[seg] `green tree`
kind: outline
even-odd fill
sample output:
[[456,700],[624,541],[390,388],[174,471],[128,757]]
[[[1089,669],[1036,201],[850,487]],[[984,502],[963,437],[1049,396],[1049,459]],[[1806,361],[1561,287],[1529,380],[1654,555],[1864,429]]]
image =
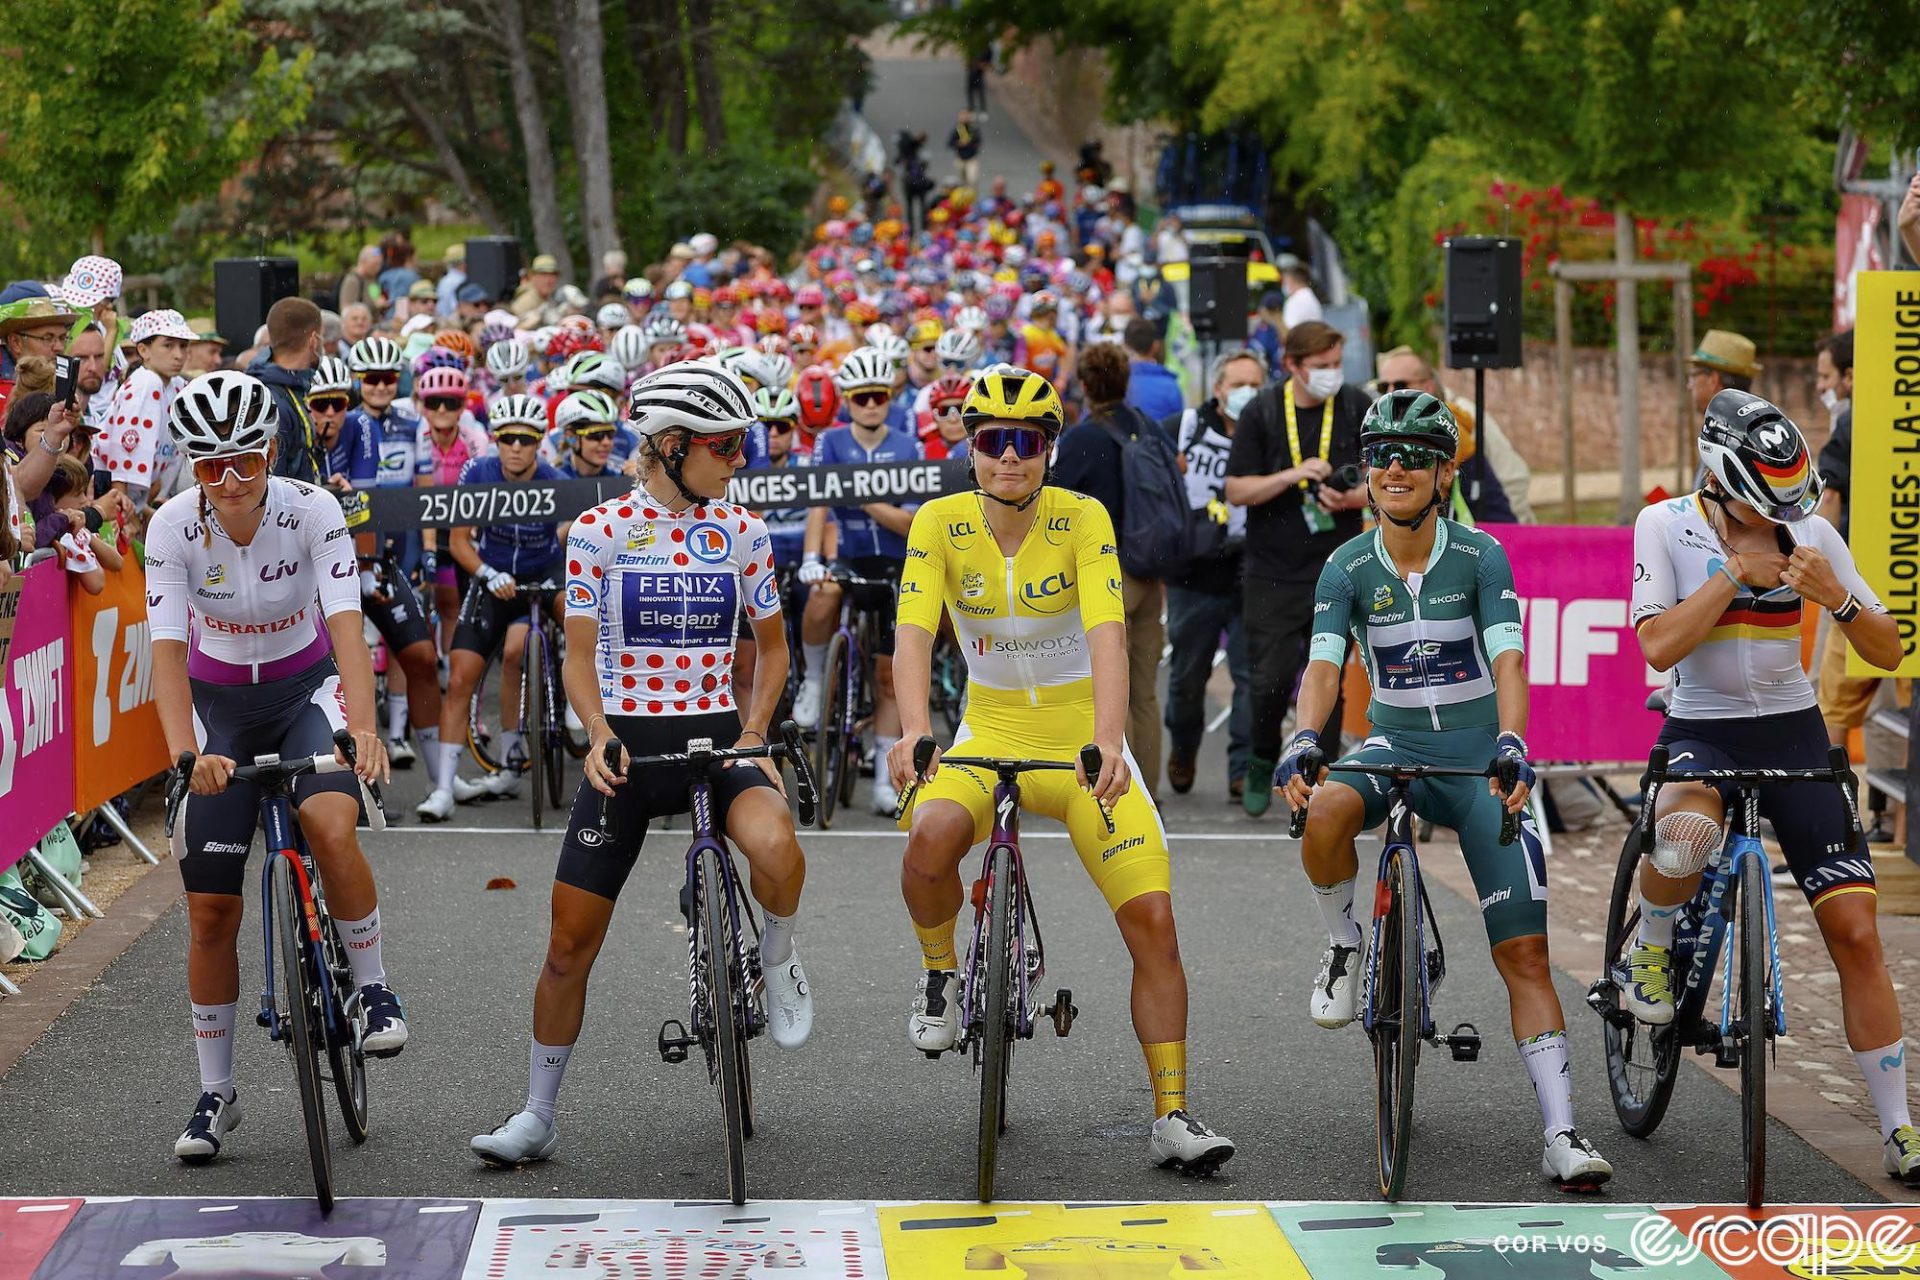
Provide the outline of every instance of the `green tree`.
[[240,0],[122,0],[110,5],[42,5],[13,15],[0,42],[0,168],[7,227],[0,265],[46,274],[89,245],[97,251],[126,236],[164,231],[184,204],[212,194],[254,160],[270,139],[295,129],[308,109],[312,93],[307,55],[284,59],[260,42],[243,22]]

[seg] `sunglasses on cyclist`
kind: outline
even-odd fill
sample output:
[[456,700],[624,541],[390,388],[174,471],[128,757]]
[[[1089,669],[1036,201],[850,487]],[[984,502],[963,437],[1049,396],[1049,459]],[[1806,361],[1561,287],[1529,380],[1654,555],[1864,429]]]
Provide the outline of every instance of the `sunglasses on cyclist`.
[[266,471],[267,454],[263,451],[219,457],[194,459],[193,470],[196,480],[202,485],[213,487],[221,484],[230,477],[242,483],[249,483],[256,480]]
[[961,402],[952,402],[942,405],[934,406],[932,412],[937,417],[946,417],[957,416],[961,414],[963,407]]
[[701,435],[695,437],[708,451],[714,457],[721,460],[731,460],[741,452],[746,439],[746,432],[741,431],[720,435]]
[[1385,470],[1397,462],[1405,470],[1411,472],[1432,469],[1448,457],[1440,450],[1424,445],[1402,442],[1378,442],[1362,447],[1362,459],[1369,468]]
[[914,344],[911,348],[912,351],[922,353],[937,350],[937,344],[933,343]]
[[850,404],[862,407],[872,407],[888,404],[892,398],[891,393],[887,391],[876,391],[871,390],[851,393],[846,397]]
[[452,411],[461,409],[464,405],[464,399],[460,397],[446,396],[430,396],[423,399],[423,406],[430,411]]
[[1022,427],[983,427],[974,433],[972,447],[974,452],[990,458],[998,458],[1010,447],[1018,459],[1029,460],[1045,452],[1047,445],[1047,434],[1038,428]]
[[399,375],[397,371],[369,371],[360,375],[360,380],[363,385],[382,386],[396,386],[399,381]]
[[616,434],[617,428],[612,424],[594,424],[574,428],[574,433],[577,438],[584,440],[595,440],[611,437]]
[[771,433],[785,433],[790,432],[794,429],[794,425],[791,421],[773,420],[762,420],[762,425]]
[[317,413],[333,413],[344,412],[348,409],[350,402],[348,398],[343,396],[324,395],[319,397],[310,397],[308,403],[310,410]]
[[495,445],[506,446],[535,447],[540,443],[541,437],[538,433],[519,431],[506,431],[493,434]]

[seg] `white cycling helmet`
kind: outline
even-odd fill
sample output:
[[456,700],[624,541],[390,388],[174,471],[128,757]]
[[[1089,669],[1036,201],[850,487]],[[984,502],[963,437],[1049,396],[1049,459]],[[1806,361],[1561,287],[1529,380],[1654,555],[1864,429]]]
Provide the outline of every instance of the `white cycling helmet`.
[[761,361],[767,377],[762,380],[762,385],[768,387],[787,388],[791,383],[795,373],[794,361],[784,354],[775,352],[762,353]]
[[879,340],[870,343],[870,348],[881,353],[897,369],[904,369],[909,357],[909,346],[904,338],[889,334]]
[[504,381],[526,374],[531,358],[527,346],[518,340],[510,339],[497,342],[488,348],[485,359],[488,370],[497,379]]
[[797,421],[799,414],[798,403],[792,392],[783,386],[764,386],[753,394],[753,404],[756,415],[761,421]]
[[869,346],[877,346],[887,339],[896,336],[893,327],[884,322],[877,322],[867,327],[862,336],[865,344]]
[[222,370],[195,377],[174,399],[169,415],[169,426],[179,447],[191,458],[213,458],[264,451],[277,436],[277,412],[270,392],[262,381],[246,373]]
[[404,357],[399,346],[389,338],[378,335],[372,335],[354,344],[349,353],[349,365],[352,373],[361,374],[371,371],[400,371],[404,364]]
[[599,388],[617,396],[624,393],[626,386],[626,370],[622,362],[602,352],[596,351],[583,351],[574,355],[566,365],[566,385],[570,388]]
[[684,344],[687,339],[687,331],[685,326],[664,311],[657,311],[650,314],[645,324],[644,329],[649,339],[650,346],[669,344],[676,346]]
[[604,392],[597,390],[585,390],[569,394],[559,405],[555,413],[555,425],[564,431],[575,431],[584,426],[612,426],[617,422],[619,411],[613,399]]
[[610,354],[630,372],[646,363],[651,343],[646,331],[636,324],[625,324],[615,334],[610,345]]
[[962,367],[969,366],[981,357],[982,349],[976,333],[972,330],[957,327],[944,332],[936,343],[936,354],[941,363]]
[[630,391],[627,419],[644,435],[650,437],[672,428],[684,428],[699,435],[720,435],[749,428],[756,420],[748,389],[732,371],[712,360],[702,359],[676,362],[641,378]]
[[842,361],[835,375],[835,384],[843,394],[867,388],[878,388],[890,391],[894,384],[896,368],[892,360],[883,352],[871,345],[853,350]]
[[600,306],[595,315],[596,324],[599,328],[616,330],[630,323],[630,313],[624,303],[608,302]]
[[489,431],[496,432],[506,425],[523,425],[535,428],[544,434],[547,423],[546,407],[538,397],[525,394],[504,395],[494,403],[488,414]]
[[958,310],[953,317],[953,329],[948,332],[967,331],[976,334],[983,332],[988,325],[990,319],[984,309],[976,306],[967,306]]
[[308,396],[335,392],[346,393],[351,391],[353,384],[352,374],[346,362],[335,357],[322,357],[315,366],[308,390]]

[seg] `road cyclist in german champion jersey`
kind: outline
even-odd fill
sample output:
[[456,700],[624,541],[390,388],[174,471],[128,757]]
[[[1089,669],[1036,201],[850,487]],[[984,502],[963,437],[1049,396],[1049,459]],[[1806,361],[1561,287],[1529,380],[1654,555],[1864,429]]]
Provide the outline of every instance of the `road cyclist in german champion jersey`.
[[1539,838],[1526,816],[1512,845],[1498,842],[1503,812],[1522,814],[1535,776],[1526,758],[1528,695],[1518,598],[1504,551],[1493,537],[1443,518],[1460,432],[1445,404],[1419,390],[1394,390],[1374,403],[1362,424],[1361,445],[1378,526],[1336,550],[1319,577],[1308,662],[1298,704],[1298,728],[1273,775],[1273,786],[1295,810],[1309,808],[1300,859],[1330,936],[1310,997],[1310,1015],[1321,1027],[1338,1028],[1353,1022],[1361,931],[1352,914],[1357,863],[1353,839],[1386,819],[1385,780],[1329,768],[1318,736],[1337,699],[1348,643],[1358,644],[1374,692],[1369,714],[1374,732],[1350,758],[1366,765],[1406,763],[1498,770],[1504,762],[1518,780],[1504,798],[1495,778],[1421,778],[1409,788],[1415,813],[1458,831],[1498,971],[1507,986],[1514,1036],[1541,1107],[1544,1132],[1543,1173],[1565,1188],[1593,1189],[1611,1177],[1611,1167],[1575,1129],[1565,1022],[1549,968],[1545,863]]
[[[1709,401],[1697,444],[1707,478],[1700,491],[1644,508],[1636,521],[1632,622],[1648,664],[1676,674],[1658,742],[1667,748],[1672,778],[1686,770],[1826,768],[1829,743],[1812,688],[1800,663],[1803,605],[1825,609],[1855,652],[1882,670],[1894,670],[1902,658],[1898,627],[1858,572],[1845,542],[1816,508],[1821,489],[1810,451],[1796,424],[1773,404],[1747,392],[1727,388]],[[1902,1020],[1876,922],[1877,895],[1872,860],[1842,797],[1826,786],[1762,787],[1758,812],[1772,825],[1790,873],[1808,901],[1836,969],[1845,1032],[1878,1114],[1886,1173],[1920,1186],[1920,1138],[1910,1118]],[[1621,1003],[1646,1025],[1665,1026],[1675,1015],[1672,957],[1676,921],[1700,883],[1702,870],[1720,844],[1727,800],[1736,788],[1674,781],[1659,791],[1652,851],[1641,871],[1637,933]]]
[[[1121,582],[1110,519],[1098,502],[1045,483],[1050,450],[1062,427],[1062,401],[1046,379],[1029,370],[999,364],[981,372],[964,406],[976,491],[945,496],[922,505],[913,519],[900,598],[896,667],[904,736],[885,761],[896,789],[917,783],[913,747],[930,732],[930,663],[943,609],[949,611],[967,657],[970,701],[951,750],[965,756],[1074,761],[1085,744],[1100,749],[1100,774],[1044,772],[1022,778],[1022,808],[1065,822],[1076,852],[1109,906],[1133,960],[1132,1009],[1155,1099],[1148,1153],[1156,1164],[1209,1174],[1234,1153],[1232,1141],[1204,1126],[1187,1108],[1187,985],[1170,902],[1171,872],[1165,833],[1150,797],[1131,783],[1132,761],[1123,741],[1127,679]],[[939,768],[937,752],[909,814],[901,887],[923,958],[906,1030],[914,1049],[935,1054],[953,1047],[958,1033],[956,920],[965,899],[959,868],[969,849],[989,836],[994,778],[979,769]]]
[[255,785],[229,782],[237,765],[271,753],[288,760],[333,753],[336,730],[350,730],[355,751],[354,772],[306,775],[293,786],[299,821],[323,876],[357,987],[349,1003],[366,1017],[365,1052],[390,1057],[408,1044],[408,1027],[383,967],[381,918],[374,881],[354,831],[361,811],[361,782],[387,779],[386,753],[375,723],[372,659],[364,638],[355,557],[340,507],[331,492],[270,474],[277,419],[268,389],[250,375],[220,370],[197,378],[174,400],[169,425],[198,482],[163,506],[149,527],[146,565],[155,667],[155,697],[170,757],[197,756],[174,842],[188,901],[188,986],[202,1092],[173,1150],[184,1161],[201,1164],[216,1157],[241,1118],[233,1078],[233,1034],[240,979],[235,945],[243,914],[242,878],[260,809]]
[[[556,872],[548,953],[535,989],[527,1105],[497,1128],[472,1140],[472,1149],[489,1164],[514,1165],[547,1158],[556,1147],[555,1100],[583,1022],[587,979],[651,819],[688,811],[687,770],[660,769],[628,777],[629,758],[683,752],[694,738],[726,746],[766,745],[773,710],[784,688],[787,646],[768,534],[757,516],[723,501],[754,417],[745,388],[734,374],[710,361],[674,363],[639,380],[630,396],[629,417],[642,435],[640,487],[583,514],[572,526],[566,550],[566,694],[592,738]],[[750,890],[764,913],[761,953],[772,1039],[781,1048],[798,1049],[811,1034],[812,992],[793,945],[805,864],[775,765],[759,759],[727,767],[712,792],[715,824],[751,864]],[[731,680],[737,617],[743,610],[752,625],[765,675],[745,711],[736,704]],[[619,769],[608,768],[605,748],[617,738]],[[611,798],[606,831],[601,826],[603,796]]]

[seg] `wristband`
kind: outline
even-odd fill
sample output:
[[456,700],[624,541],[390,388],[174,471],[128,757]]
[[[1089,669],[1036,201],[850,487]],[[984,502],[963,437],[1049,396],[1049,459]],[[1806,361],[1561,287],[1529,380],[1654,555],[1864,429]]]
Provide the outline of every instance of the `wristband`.
[[1840,606],[1831,611],[1836,622],[1844,625],[1853,622],[1863,611],[1864,607],[1861,602],[1850,592]]
[[607,718],[603,713],[596,713],[589,718],[585,727],[590,737],[593,724],[596,721],[606,724],[611,728],[610,723]]
[[[758,739],[762,745],[766,745],[768,740],[765,734],[758,730],[748,729],[743,729],[738,737],[742,738],[750,733]],[[736,739],[736,747],[738,744],[738,739]]]
[[1735,588],[1736,592],[1744,590],[1744,585],[1741,581],[1732,571],[1728,562],[1722,561],[1719,567],[1719,572],[1725,575]]

